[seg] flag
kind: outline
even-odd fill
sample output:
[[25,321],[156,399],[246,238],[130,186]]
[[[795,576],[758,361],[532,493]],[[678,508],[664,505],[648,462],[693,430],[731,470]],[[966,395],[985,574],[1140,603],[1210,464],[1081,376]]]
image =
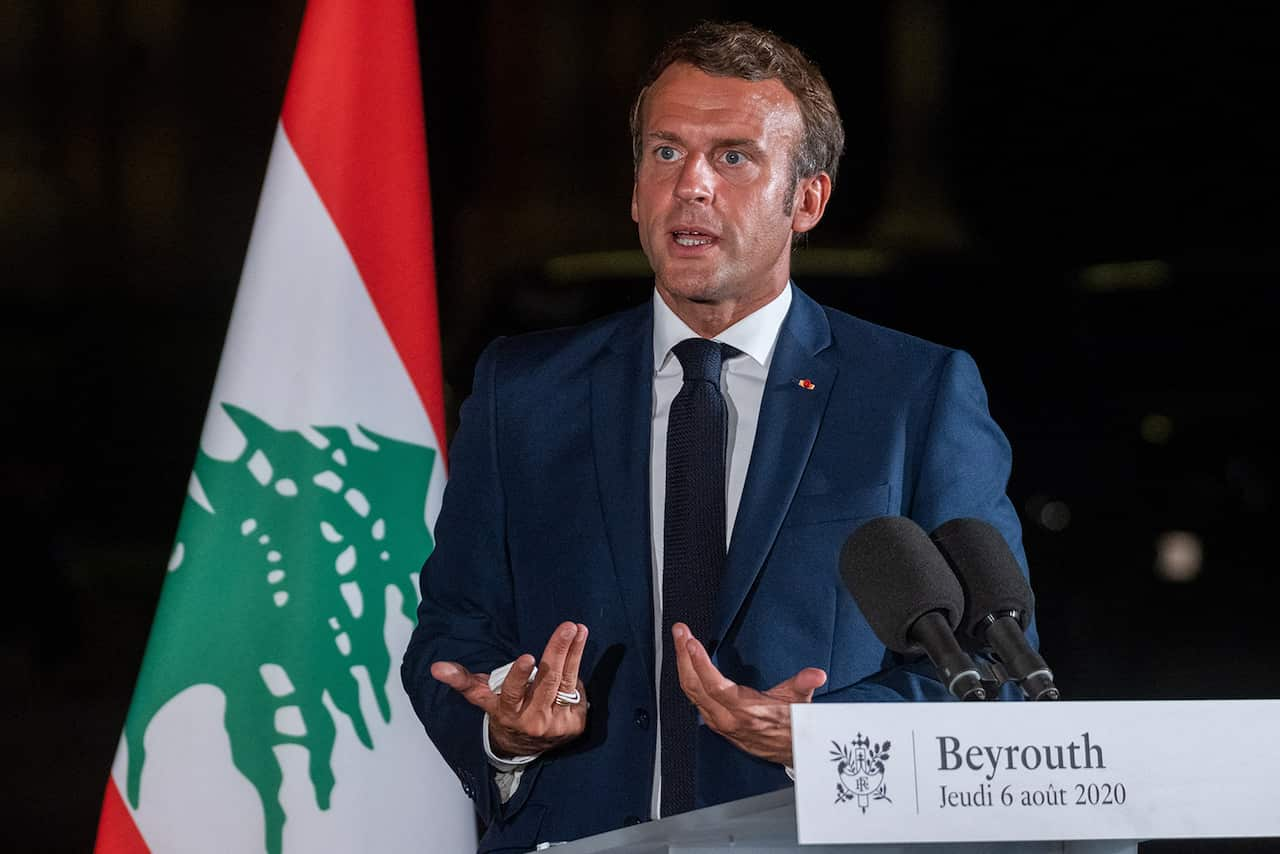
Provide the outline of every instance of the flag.
[[418,49],[412,0],[311,0],[307,6],[210,404],[150,636],[105,795],[97,839],[97,852],[378,852],[475,850],[472,806],[421,729],[399,684],[399,661],[415,620],[418,572],[433,543],[431,533],[445,479],[443,402]]

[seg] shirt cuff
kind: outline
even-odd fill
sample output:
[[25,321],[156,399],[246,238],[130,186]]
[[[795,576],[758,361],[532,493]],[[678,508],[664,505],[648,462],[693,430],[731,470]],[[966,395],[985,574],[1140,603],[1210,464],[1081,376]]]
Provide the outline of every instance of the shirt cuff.
[[[501,802],[506,804],[518,788],[521,777],[525,768],[540,756],[540,754],[503,758],[497,757],[493,752],[489,736],[490,718],[486,712],[482,726],[482,744],[490,765],[495,769],[494,779],[499,791]],[[491,672],[489,678],[489,687],[493,693],[500,694],[503,683],[514,662],[511,662]]]
[[[482,731],[483,748],[491,765],[500,772],[507,773],[519,771],[538,758],[541,754],[503,758],[496,757],[492,749],[489,733],[490,717],[486,712],[483,720]],[[495,694],[501,694],[501,689],[510,670],[514,663],[514,660],[494,670],[490,673],[488,681],[490,690]],[[536,674],[536,665],[529,678],[530,683]],[[515,781],[518,783],[518,774]]]
[[495,755],[492,749],[489,733],[490,719],[487,712],[484,717],[482,728],[482,735],[483,747],[489,762],[496,769],[503,772],[509,772],[520,770],[538,758],[541,754],[500,758]]

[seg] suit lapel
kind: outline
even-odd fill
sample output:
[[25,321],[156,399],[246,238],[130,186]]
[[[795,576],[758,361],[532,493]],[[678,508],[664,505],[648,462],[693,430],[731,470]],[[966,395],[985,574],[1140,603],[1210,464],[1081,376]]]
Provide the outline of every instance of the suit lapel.
[[726,572],[717,605],[714,639],[722,639],[746,598],[775,539],[806,466],[838,371],[834,360],[822,352],[830,343],[830,327],[820,306],[793,287],[793,303],[781,329],[765,387],[749,467],[729,549]]
[[652,306],[646,303],[626,316],[610,345],[593,368],[591,383],[591,417],[593,446],[606,533],[613,558],[612,565],[627,618],[635,637],[636,648],[644,651],[648,670],[654,669],[649,489],[650,434],[652,417]]

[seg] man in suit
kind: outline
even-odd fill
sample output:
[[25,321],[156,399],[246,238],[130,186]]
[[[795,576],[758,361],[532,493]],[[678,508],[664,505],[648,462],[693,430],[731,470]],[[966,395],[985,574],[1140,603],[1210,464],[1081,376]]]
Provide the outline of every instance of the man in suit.
[[[927,530],[956,517],[982,517],[1000,529],[1024,567],[1018,519],[1005,494],[1011,449],[989,414],[977,367],[967,355],[818,306],[790,282],[791,243],[822,220],[843,146],[843,131],[826,80],[794,46],[749,25],[704,24],[671,42],[659,56],[633,110],[635,180],[631,211],[656,279],[653,303],[581,327],[497,340],[482,353],[451,451],[451,475],[436,528],[437,546],[422,571],[419,622],[403,662],[404,685],[433,742],[454,769],[487,827],[480,850],[522,850],[789,786],[791,703],[946,699],[929,667],[886,652],[840,580],[837,555],[859,523],[883,515],[908,515]],[[690,394],[710,401],[690,417]]]

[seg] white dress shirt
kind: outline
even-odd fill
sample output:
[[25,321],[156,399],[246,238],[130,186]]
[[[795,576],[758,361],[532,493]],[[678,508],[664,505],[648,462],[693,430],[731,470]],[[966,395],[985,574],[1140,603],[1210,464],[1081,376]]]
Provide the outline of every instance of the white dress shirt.
[[[721,388],[727,408],[726,489],[726,549],[731,537],[751,457],[765,384],[779,333],[793,299],[790,282],[775,299],[712,338],[735,348],[740,352],[722,363]],[[653,399],[650,453],[650,502],[652,577],[655,651],[655,697],[660,679],[662,651],[662,589],[666,471],[667,426],[672,401],[683,384],[683,371],[671,348],[684,339],[699,337],[672,311],[655,291],[653,295]],[[516,789],[524,766],[538,757],[533,756],[499,760],[490,749],[487,714],[483,730],[483,742],[505,802]],[[654,782],[651,803],[651,818],[660,818],[661,719],[655,708],[658,749],[655,754]]]

